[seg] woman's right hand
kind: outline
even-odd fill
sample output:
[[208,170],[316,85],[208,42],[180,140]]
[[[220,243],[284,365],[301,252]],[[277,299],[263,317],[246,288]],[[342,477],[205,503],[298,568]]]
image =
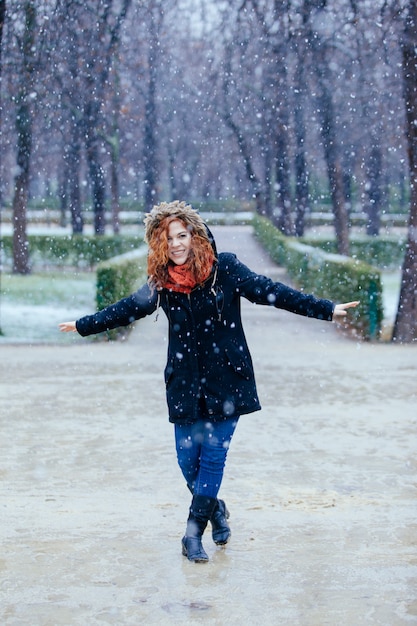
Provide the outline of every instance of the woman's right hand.
[[77,332],[76,323],[75,321],[69,321],[71,322],[67,322],[61,323],[59,324],[59,328],[61,332]]

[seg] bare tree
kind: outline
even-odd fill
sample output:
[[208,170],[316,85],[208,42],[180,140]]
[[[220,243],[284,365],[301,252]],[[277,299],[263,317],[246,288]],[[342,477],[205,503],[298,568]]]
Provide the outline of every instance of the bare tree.
[[417,129],[416,125],[417,113],[417,0],[409,0],[401,44],[403,59],[402,67],[404,86],[404,95],[406,114],[406,129],[408,145],[408,156],[410,179],[410,208],[408,226],[408,235],[405,256],[403,265],[399,303],[393,333],[393,340],[397,342],[406,343],[417,341]]
[[307,79],[305,67],[306,49],[306,42],[305,31],[308,20],[308,14],[304,6],[301,14],[300,25],[294,29],[291,40],[291,44],[295,55],[294,86],[294,114],[295,154],[294,162],[295,172],[295,235],[299,237],[303,236],[305,227],[305,219],[309,206],[309,172],[307,162],[306,140],[307,136],[306,120],[307,106]]
[[[398,109],[400,101],[396,32],[378,16],[380,3],[359,3],[352,0],[233,0],[229,3],[194,0],[192,9],[207,11],[201,18],[190,12],[190,4],[171,0],[130,3],[130,20],[124,19],[123,0],[60,0],[55,17],[49,23],[52,61],[40,67],[35,93],[43,89],[47,95],[32,122],[33,144],[29,194],[42,194],[59,180],[64,211],[70,209],[74,233],[83,231],[83,209],[90,194],[95,211],[95,231],[103,233],[104,211],[111,199],[114,231],[118,229],[119,196],[145,202],[147,208],[158,199],[173,195],[223,205],[224,200],[247,202],[275,220],[285,232],[291,232],[295,220],[297,235],[303,234],[305,214],[331,199],[338,237],[344,241],[347,212],[351,205],[368,210],[375,230],[388,185],[402,183],[404,147],[400,133],[404,120]],[[2,190],[9,201],[16,144],[12,131],[17,102],[15,86],[20,83],[15,49],[5,55]],[[32,0],[41,17],[50,1]],[[357,103],[367,103],[367,119]],[[24,0],[10,0],[18,8]]]
[[[63,145],[64,191],[63,200],[70,211],[73,233],[82,233],[84,224],[80,184],[81,166],[84,155],[91,190],[95,233],[99,235],[105,232],[106,173],[105,162],[108,157],[109,146],[112,166],[112,207],[119,205],[115,195],[118,189],[117,168],[114,159],[117,153],[117,136],[112,137],[119,114],[110,105],[112,120],[109,124],[105,118],[105,104],[110,99],[115,107],[119,102],[114,96],[115,87],[111,82],[111,73],[119,47],[121,30],[132,0],[90,0],[86,2],[71,0],[60,5],[55,25],[61,36],[61,40],[55,49],[55,59],[53,77],[60,91],[61,132]],[[112,224],[118,230],[118,219]]]
[[65,222],[65,212],[69,210],[73,235],[83,233],[84,224],[80,183],[82,161],[84,94],[80,58],[80,52],[82,45],[83,30],[77,27],[79,6],[75,3],[69,2],[60,6],[64,13],[59,12],[53,25],[56,29],[60,39],[59,45],[55,46],[54,65],[55,69],[53,76],[59,95],[57,106],[60,112],[57,132],[60,133],[62,161],[59,178],[60,182],[61,219]]
[[331,16],[326,14],[327,9],[326,4],[323,0],[305,0],[305,6],[310,12],[309,19],[308,38],[317,87],[316,94],[316,109],[320,122],[320,128],[332,203],[338,252],[345,255],[349,254],[349,233],[348,216],[345,201],[344,184],[339,137],[336,126],[336,112],[333,97],[333,83],[330,62],[330,56],[332,52],[332,46],[325,34],[326,23]]
[[144,181],[144,204],[145,210],[149,211],[152,207],[154,203],[158,201],[158,169],[157,158],[158,144],[157,146],[158,126],[157,122],[158,118],[156,100],[158,67],[160,58],[159,55],[159,35],[163,20],[164,13],[158,0],[149,2],[149,6],[146,12],[146,22],[148,27],[147,58],[147,79],[145,95],[144,143],[143,146],[143,156],[145,180]]
[[[168,35],[170,26],[169,17],[177,4],[177,0],[151,0],[145,3],[137,3],[132,9],[132,18],[130,24],[125,24],[122,53],[116,70],[113,63],[113,75],[114,83],[109,102],[116,106],[106,107],[114,112],[108,116],[106,139],[110,148],[110,157],[114,156],[116,150],[128,150],[133,146],[129,171],[135,170],[135,180],[137,187],[137,196],[143,196],[144,210],[149,210],[158,199],[161,193],[164,165],[161,161],[162,140],[166,133],[161,134],[161,123],[169,106],[175,106],[172,95],[166,92],[169,83],[168,74],[173,52],[172,41],[179,38],[178,33],[175,27],[179,17],[172,20],[171,42]],[[130,86],[130,90],[117,96],[118,88],[125,80]],[[128,116],[117,115],[117,109],[129,112]],[[111,171],[114,192],[115,187],[114,168],[112,164]],[[167,42],[171,43],[171,51],[167,45]],[[123,136],[125,132],[130,137]]]
[[[3,118],[2,114],[3,110],[2,96],[3,66],[3,37],[4,25],[6,14],[6,0],[0,0],[0,138],[2,135],[2,126]],[[2,197],[2,190],[0,187],[0,228],[1,226],[1,207],[3,198]],[[2,147],[0,144],[0,165],[1,167]]]
[[254,167],[254,160],[250,145],[245,137],[244,126],[240,125],[235,119],[233,115],[233,106],[230,101],[232,89],[233,77],[231,66],[232,53],[226,46],[225,55],[224,70],[221,77],[222,83],[223,105],[223,118],[225,123],[233,133],[238,145],[240,155],[243,161],[247,177],[251,185],[253,197],[255,198],[257,212],[261,214],[265,213],[265,203],[261,188],[261,183]]
[[107,143],[110,155],[110,182],[111,204],[111,217],[113,232],[115,234],[119,234],[121,225],[120,222],[120,197],[119,174],[120,144],[120,129],[119,125],[120,117],[120,84],[119,80],[118,69],[114,69],[115,83],[110,99],[111,105],[111,122],[109,125],[109,130],[106,134],[105,138]]
[[107,0],[98,0],[96,7],[92,7],[95,19],[93,23],[93,38],[85,49],[89,51],[89,65],[85,77],[88,96],[85,103],[84,116],[84,137],[86,149],[86,154],[92,189],[94,216],[94,229],[96,234],[105,234],[105,177],[100,155],[102,143],[102,129],[101,111],[106,95],[106,89],[110,70],[114,55],[119,42],[121,26],[127,14],[131,0],[124,0],[120,3]]
[[[268,205],[273,187],[277,191],[274,198],[278,211],[278,216],[272,211],[272,218],[282,232],[287,235],[293,235],[291,184],[291,175],[290,152],[291,145],[290,132],[290,110],[288,60],[289,60],[288,3],[276,0],[272,3],[255,0],[250,0],[263,37],[267,44],[267,54],[269,58],[264,89],[270,98],[269,109],[272,114],[269,116],[270,124],[264,139],[269,147],[268,153],[272,159],[273,167],[273,176],[266,176],[265,187],[266,202]],[[266,169],[270,171],[267,164]]]
[[35,59],[34,55],[35,45],[36,19],[36,10],[35,3],[31,0],[27,0],[23,6],[23,15],[24,25],[22,35],[16,34],[21,63],[21,71],[19,75],[19,82],[16,99],[16,113],[15,124],[17,136],[17,173],[15,177],[13,204],[13,272],[26,275],[30,272],[27,233],[27,205],[29,193],[29,186],[30,164],[32,149],[32,133],[33,115],[31,97],[34,88],[35,68]]
[[[3,58],[2,60],[3,44],[3,36],[4,24],[6,12],[6,0],[0,0],[0,139],[2,136],[2,123],[3,119],[2,112],[2,81],[3,77],[2,66]],[[3,198],[2,197],[2,191],[0,188],[0,256],[2,253],[2,244],[1,235],[2,217],[1,215]],[[1,260],[0,263],[0,300],[1,298],[2,288],[1,279],[2,273]],[[2,146],[0,143],[0,170],[1,168],[1,160]],[[0,335],[4,334],[3,333],[1,327],[1,316],[0,319]],[[1,300],[0,303],[1,306]]]

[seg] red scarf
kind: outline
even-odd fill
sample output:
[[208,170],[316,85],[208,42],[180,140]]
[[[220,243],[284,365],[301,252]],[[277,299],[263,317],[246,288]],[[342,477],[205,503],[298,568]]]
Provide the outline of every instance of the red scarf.
[[[182,265],[168,265],[168,272],[169,276],[167,281],[162,287],[181,293],[190,293],[197,284],[187,264]],[[202,282],[206,280],[210,274],[211,270],[211,265],[207,271]]]

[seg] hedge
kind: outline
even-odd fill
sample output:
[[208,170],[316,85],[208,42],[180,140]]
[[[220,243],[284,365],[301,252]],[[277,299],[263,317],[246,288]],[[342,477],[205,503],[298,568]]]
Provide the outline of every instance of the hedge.
[[[96,298],[97,310],[100,310],[125,297],[136,290],[139,284],[145,282],[147,277],[147,247],[143,246],[142,248],[113,258],[102,262],[97,266],[96,275]],[[121,337],[125,337],[129,332],[131,327],[127,327],[110,331],[104,334],[110,339],[117,339]]]
[[[401,268],[403,261],[405,252],[406,242],[405,238],[388,236],[368,237],[358,237],[352,236],[350,239],[350,257],[358,259],[373,266],[386,270],[393,270]],[[337,253],[337,244],[334,238],[330,239],[308,237],[304,237],[299,240],[308,245],[320,248],[327,252],[333,253]]]
[[[138,248],[143,242],[143,235],[139,234],[134,236],[119,235],[115,236],[75,235],[28,235],[28,241],[31,264],[51,264],[60,266],[71,265],[78,267],[93,267],[99,262]],[[12,235],[2,236],[2,245],[7,258],[12,258]]]
[[292,238],[286,237],[266,219],[256,215],[253,222],[256,236],[274,261],[286,268],[290,277],[295,283],[297,287],[307,292],[314,293],[337,302],[344,302],[354,300],[360,300],[360,306],[349,313],[349,325],[363,338],[369,340],[377,339],[380,333],[383,317],[381,273],[378,269],[360,261],[334,254],[327,253],[317,248],[303,244]]

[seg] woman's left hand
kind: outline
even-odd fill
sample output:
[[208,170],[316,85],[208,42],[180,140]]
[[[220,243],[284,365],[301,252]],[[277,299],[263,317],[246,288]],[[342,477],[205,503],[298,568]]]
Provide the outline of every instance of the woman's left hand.
[[65,322],[61,323],[58,325],[61,332],[77,332],[76,324],[75,321],[71,321],[69,322]]
[[360,301],[353,301],[346,303],[336,304],[333,313],[333,318],[346,316],[346,310],[350,308],[354,308],[358,306],[360,303]]

